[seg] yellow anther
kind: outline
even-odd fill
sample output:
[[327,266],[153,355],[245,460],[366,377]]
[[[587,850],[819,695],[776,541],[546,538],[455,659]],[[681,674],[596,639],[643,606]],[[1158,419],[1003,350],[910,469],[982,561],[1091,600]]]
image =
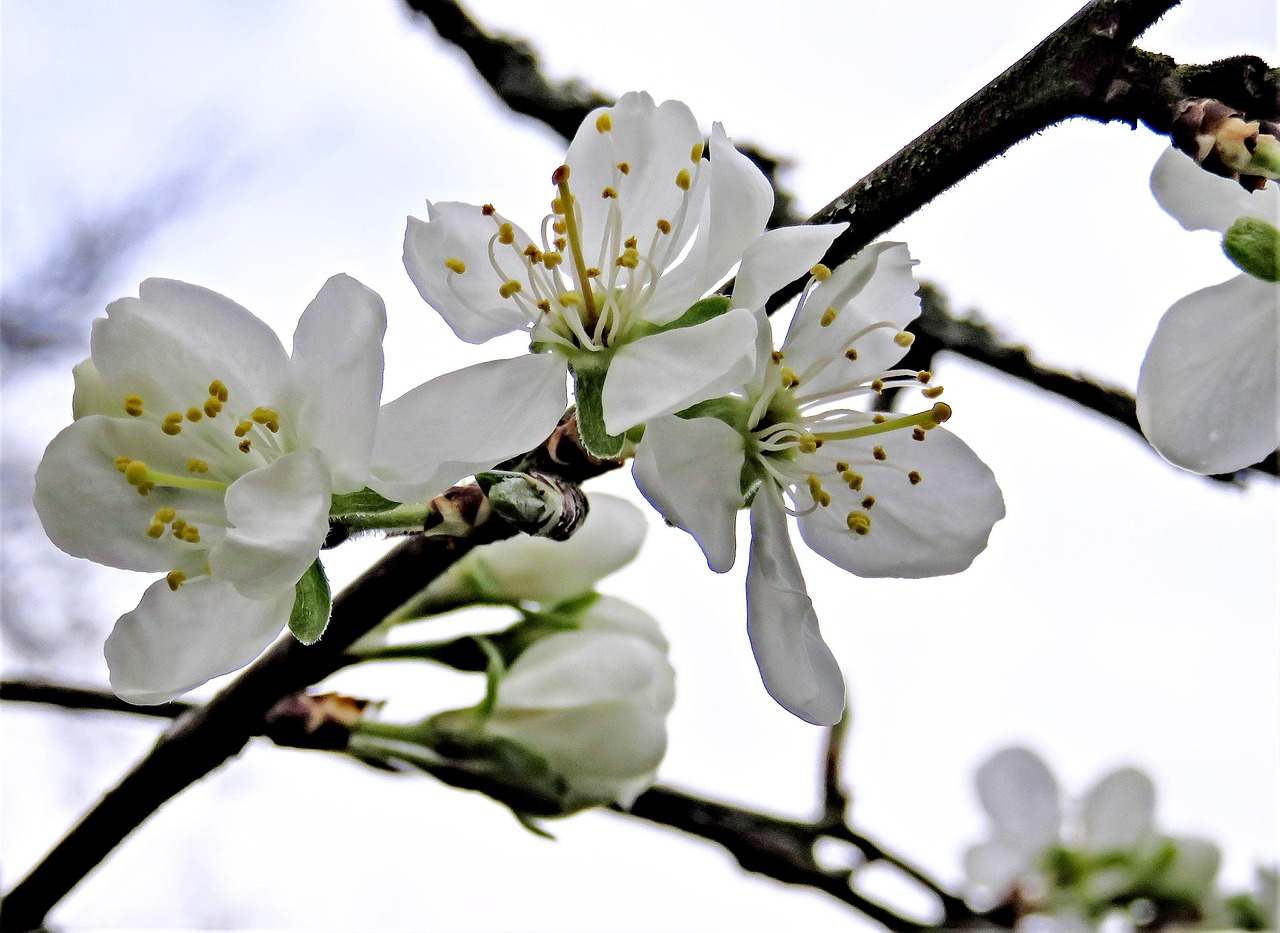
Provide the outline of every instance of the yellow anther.
[[863,477],[859,474],[853,471],[847,469],[841,472],[841,478],[852,491],[860,491],[863,483]]
[[562,235],[566,232],[567,228],[564,222],[560,220],[555,220],[552,225],[553,232],[558,235]]
[[524,248],[523,255],[535,262],[540,261],[542,254],[536,246],[531,243]]
[[522,290],[522,286],[519,281],[512,279],[505,282],[499,289],[499,293],[502,298],[508,299]]
[[133,461],[130,457],[121,456],[114,459],[114,464],[116,469],[123,473],[126,473],[129,466]]
[[925,370],[917,372],[916,377],[917,381],[923,384],[928,384],[932,378],[932,373]]
[[186,471],[193,473],[207,473],[209,469],[208,462],[195,458],[191,458],[186,465]]
[[553,244],[558,251],[563,252],[567,246],[568,241],[562,237],[558,237],[553,242]]
[[930,411],[930,415],[935,424],[940,424],[950,419],[952,415],[952,409],[948,404],[940,402],[936,402]]
[[181,422],[183,418],[182,413],[174,412],[166,415],[161,424],[161,430],[167,435],[174,436],[182,432],[182,428]]
[[870,384],[870,388],[878,394],[883,392],[885,385],[883,380],[876,378]]
[[505,222],[499,225],[497,237],[499,242],[505,245],[511,245],[514,241],[514,230],[512,224]]
[[922,475],[917,471],[912,471],[908,473],[907,477],[911,485],[918,485],[922,480]]
[[629,175],[630,170],[630,166],[628,162],[624,161],[617,164],[617,169],[624,175]]
[[497,210],[492,203],[487,203],[481,206],[482,215],[487,216],[493,216]]
[[536,307],[544,313],[549,313],[551,309],[551,305],[549,301],[544,299],[537,302]]
[[182,531],[181,539],[187,543],[200,543],[200,538],[199,529],[195,526],[188,526]]
[[828,307],[824,312],[820,320],[820,326],[825,327],[829,327],[836,319],[838,313],[836,308],[832,307]]
[[684,191],[690,190],[692,180],[689,171],[685,169],[681,169],[677,174],[675,184]]
[[671,233],[672,227],[671,223],[667,219],[660,218],[656,223],[657,229],[664,235]]
[[873,448],[872,454],[875,460],[879,461],[883,461],[887,459],[887,454],[882,446],[877,446]]
[[565,292],[556,297],[558,302],[562,307],[568,308],[572,307],[579,308],[583,306],[583,298],[576,292]]
[[791,367],[783,366],[780,373],[781,383],[784,388],[790,388],[800,385],[800,379]]
[[253,426],[252,422],[248,420],[245,420],[240,422],[234,430],[235,436],[243,438],[251,431]]
[[907,348],[914,344],[915,336],[908,332],[903,331],[896,334],[893,341],[900,347]]
[[135,394],[125,395],[124,404],[124,411],[129,415],[135,417],[140,416],[143,412],[143,399],[139,396]]
[[849,512],[846,520],[849,530],[861,536],[865,536],[869,533],[871,526],[871,517],[864,512],[859,511]]
[[182,584],[186,581],[187,577],[182,571],[178,570],[170,571],[166,576],[166,582],[171,591],[177,591]]
[[601,270],[595,267],[588,267],[586,270],[586,274],[588,278],[597,277],[601,275]]
[[704,145],[701,143],[697,143],[691,147],[690,157],[691,161],[696,164],[701,160],[704,152]]
[[[565,204],[561,198],[557,197],[552,200],[551,204],[552,212],[555,214],[564,216],[565,212]],[[558,230],[555,232],[563,232]]]
[[844,355],[847,360],[852,361],[856,361],[858,358],[858,352],[855,348],[851,348],[846,350]]
[[180,518],[174,520],[172,523],[172,529],[174,537],[181,538],[184,530],[186,529],[187,525],[186,521]]
[[607,111],[598,116],[595,122],[595,126],[598,132],[603,133],[609,132],[612,128],[611,116]]
[[822,446],[822,439],[811,433],[803,433],[798,440],[798,446],[800,451],[806,453],[812,453]]
[[923,427],[915,427],[912,432],[912,439],[918,441],[925,441],[926,433]]
[[211,395],[204,404],[203,408],[205,415],[211,418],[215,417],[221,412],[223,405],[219,399]]
[[823,507],[829,506],[832,500],[830,494],[823,489],[820,480],[816,474],[809,474],[807,481],[811,497],[817,504]]
[[229,393],[227,388],[221,380],[215,379],[210,384],[208,388],[208,395],[224,403],[229,399]]
[[249,439],[245,439],[238,444],[238,449],[243,453],[248,453],[251,448],[251,442]]
[[204,416],[202,409],[194,407],[188,409],[185,416],[188,421],[197,422],[201,420]]
[[784,352],[776,350],[771,352],[771,359],[774,364],[780,364],[785,357]]
[[878,413],[872,416],[872,424],[882,424],[886,421],[886,417],[882,414]]
[[149,473],[149,469],[145,463],[137,460],[133,460],[127,464],[123,472],[127,481],[134,486],[140,486],[148,481]]
[[249,417],[256,423],[262,425],[269,425],[273,422],[278,422],[279,417],[279,413],[271,409],[259,406],[252,411]]
[[552,269],[559,265],[563,262],[563,256],[557,252],[547,252],[542,255],[541,259],[545,268]]
[[611,186],[606,186],[601,193],[601,197],[604,199],[618,199],[618,192]]
[[944,386],[931,386],[922,390],[922,394],[927,398],[932,399],[937,399],[944,391]]
[[861,504],[864,509],[870,509],[876,504],[876,499],[872,496],[867,496],[862,500]]
[[624,241],[624,249],[633,249],[637,248],[638,244],[637,238],[635,236],[631,236]]
[[847,462],[843,461],[837,461],[834,466],[836,473],[842,473],[848,470],[849,466]]
[[457,274],[463,274],[466,270],[466,263],[459,259],[451,257],[445,260],[445,266],[451,271]]
[[165,525],[158,521],[153,521],[148,528],[146,533],[150,538],[157,539],[161,538],[163,536],[165,529]]
[[635,249],[626,249],[623,253],[616,261],[617,266],[633,269],[638,267],[640,260],[640,253]]
[[820,262],[811,268],[810,273],[815,280],[823,282],[830,278],[832,273],[830,268]]
[[176,516],[176,510],[171,507],[162,507],[156,511],[154,518],[155,520],[165,524],[172,522]]

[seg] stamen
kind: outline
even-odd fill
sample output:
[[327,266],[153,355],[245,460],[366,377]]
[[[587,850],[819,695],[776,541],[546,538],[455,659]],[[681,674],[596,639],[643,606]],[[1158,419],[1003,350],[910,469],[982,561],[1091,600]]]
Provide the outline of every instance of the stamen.
[[937,399],[944,391],[944,386],[931,386],[922,390],[922,395],[930,399]]
[[629,175],[631,169],[629,163],[624,161],[618,163],[616,167],[623,175]]
[[924,441],[926,436],[925,430],[921,427],[915,427],[912,432],[912,439],[918,441]]
[[864,512],[858,511],[854,511],[849,513],[846,520],[849,530],[861,536],[865,536],[869,533],[871,526],[871,517]]
[[139,396],[135,394],[125,395],[124,404],[124,410],[129,416],[137,417],[143,414],[143,399]]
[[175,436],[183,431],[181,423],[183,417],[182,413],[173,412],[166,415],[163,420],[161,425],[161,429],[166,435]]
[[219,399],[211,395],[204,404],[203,408],[205,415],[211,418],[215,418],[222,410],[223,404]]
[[914,486],[919,484],[922,480],[922,475],[917,471],[912,470],[908,473],[907,477],[910,483]]
[[792,388],[800,384],[799,378],[792,368],[785,366],[781,368],[780,377],[783,388]]
[[771,359],[773,363],[778,364],[786,357],[783,351],[775,350],[771,352]]
[[482,206],[481,210],[483,216],[493,216],[497,210],[492,203],[487,203]]
[[605,199],[618,199],[618,192],[611,186],[607,186],[602,190],[601,197]]
[[821,263],[817,263],[810,270],[811,276],[819,282],[823,282],[830,278],[832,273],[830,268]]
[[681,169],[677,174],[675,183],[681,190],[686,191],[690,189],[692,180],[689,171],[685,169]]
[[167,524],[174,521],[176,514],[176,510],[171,507],[161,507],[155,514],[154,519],[162,523]]
[[847,349],[844,354],[845,358],[850,361],[856,361],[858,358],[858,352],[856,348]]
[[832,307],[828,307],[824,312],[819,322],[821,327],[829,327],[836,319],[838,313],[836,308]]
[[915,378],[922,384],[928,384],[932,377],[931,372],[923,370],[917,373]]
[[660,218],[656,223],[657,228],[661,234],[667,235],[671,233],[672,227],[670,221]]
[[799,450],[804,453],[814,453],[823,443],[823,439],[811,433],[805,433],[800,435],[798,442]]
[[209,384],[208,391],[209,396],[216,399],[222,403],[226,403],[229,399],[229,392],[226,386],[221,380],[215,379]]
[[514,241],[514,227],[508,222],[504,222],[499,225],[498,232],[498,241],[504,245],[511,245]]
[[522,285],[518,280],[510,279],[500,286],[499,291],[500,296],[504,299],[508,299],[522,290]]
[[252,429],[253,425],[251,421],[247,420],[243,420],[238,424],[233,433],[237,437],[244,438]]
[[249,453],[251,448],[251,442],[249,439],[245,439],[238,444],[238,449],[243,453]]
[[186,415],[187,420],[194,423],[200,421],[204,416],[202,409],[193,407],[187,410]]
[[841,478],[852,491],[860,491],[863,483],[863,476],[846,468],[841,474]]
[[610,114],[606,112],[599,115],[595,122],[595,127],[599,133],[603,134],[612,130],[612,123]]
[[199,459],[193,458],[187,462],[186,468],[188,472],[197,473],[207,473],[209,469],[208,462]]
[[867,496],[862,500],[861,504],[864,509],[870,509],[876,504],[876,499],[872,496]]
[[179,570],[170,571],[166,576],[166,582],[171,591],[176,592],[179,588],[187,579],[186,574]]
[[895,335],[894,341],[899,347],[906,348],[910,347],[914,342],[915,336],[908,332],[902,331]]
[[153,539],[158,539],[163,536],[165,529],[165,525],[157,520],[153,520],[153,521],[148,528],[146,534]]
[[878,413],[872,416],[872,424],[883,424],[888,419],[882,414]]
[[882,446],[877,446],[873,448],[872,454],[874,459],[878,461],[885,461],[887,458],[887,454]]
[[463,274],[466,270],[466,264],[462,260],[455,258],[449,258],[445,260],[445,266],[451,271],[457,274]]
[[697,143],[691,148],[690,159],[695,164],[701,161],[704,151],[704,147],[702,143]]

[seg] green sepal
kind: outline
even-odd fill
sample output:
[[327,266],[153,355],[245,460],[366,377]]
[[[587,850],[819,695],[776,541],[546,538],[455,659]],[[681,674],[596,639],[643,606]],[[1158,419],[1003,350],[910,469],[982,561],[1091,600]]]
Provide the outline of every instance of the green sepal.
[[704,400],[676,413],[679,418],[690,419],[704,417],[719,420],[745,436],[749,434],[748,422],[752,407],[750,403],[744,399],[728,396]]
[[366,486],[363,490],[351,493],[333,495],[329,512],[330,516],[339,516],[363,513],[376,513],[388,511],[397,507],[402,503],[387,499]]
[[695,326],[707,322],[728,312],[731,306],[730,298],[714,295],[698,301],[688,308],[681,316],[674,320],[661,325],[645,323],[635,326],[628,336],[629,340],[677,329]]
[[1222,247],[1229,259],[1240,269],[1256,278],[1272,283],[1280,281],[1280,231],[1276,226],[1254,217],[1245,216],[1237,219],[1224,235]]
[[581,441],[591,454],[600,459],[614,459],[620,455],[624,446],[625,434],[609,435],[605,428],[603,414],[602,393],[608,369],[608,359],[598,360],[592,358],[603,354],[585,354],[571,364],[574,374],[577,417]]
[[555,493],[545,484],[540,483],[526,474],[506,471],[487,471],[475,474],[476,482],[494,510],[500,517],[519,528],[531,532],[539,528],[547,520],[548,510],[547,496]]
[[318,641],[328,625],[332,602],[331,590],[321,562],[317,558],[295,585],[295,599],[288,623],[291,632],[303,645],[311,645]]

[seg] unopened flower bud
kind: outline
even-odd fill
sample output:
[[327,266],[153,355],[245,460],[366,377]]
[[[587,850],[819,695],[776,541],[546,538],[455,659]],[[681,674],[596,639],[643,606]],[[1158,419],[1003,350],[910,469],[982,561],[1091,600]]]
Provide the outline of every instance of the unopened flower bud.
[[1280,178],[1280,126],[1273,121],[1246,121],[1242,113],[1217,100],[1206,98],[1194,98],[1183,101],[1179,106],[1171,130],[1171,137],[1176,147],[1189,155],[1208,172],[1237,181],[1246,190],[1256,190],[1266,185],[1266,180]]

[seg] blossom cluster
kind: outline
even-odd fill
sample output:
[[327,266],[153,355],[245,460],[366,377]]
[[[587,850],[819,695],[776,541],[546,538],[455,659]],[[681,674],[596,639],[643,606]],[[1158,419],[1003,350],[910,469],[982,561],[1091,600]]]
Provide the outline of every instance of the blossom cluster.
[[[1005,506],[992,472],[944,423],[953,414],[931,372],[901,366],[920,307],[906,245],[880,242],[832,270],[820,262],[844,224],[766,230],[774,195],[766,178],[716,123],[706,138],[686,105],[633,93],[587,117],[552,176],[551,211],[526,229],[489,204],[428,203],[427,220],[408,219],[403,264],[421,295],[463,341],[477,344],[514,330],[528,334],[530,352],[446,374],[382,404],[384,302],[345,274],[330,279],[301,316],[290,355],[266,325],[228,298],[193,285],[152,279],[94,323],[90,357],[75,370],[74,422],[51,442],[36,476],[36,506],[51,540],[69,553],[123,569],[164,574],[116,625],[105,647],[114,690],[134,703],[159,703],[249,662],[286,627],[305,644],[320,638],[328,617],[329,588],[319,556],[331,526],[421,529],[426,503],[453,484],[536,447],[558,426],[572,397],[582,448],[599,460],[632,460],[638,489],[669,523],[692,535],[716,573],[736,563],[738,512],[750,511],[746,624],[765,686],[784,708],[812,723],[833,724],[844,714],[844,679],[821,635],[790,536],[788,515],[817,554],[855,575],[920,577],[961,572],[983,549]],[[765,306],[770,294],[809,275],[780,344]],[[523,661],[511,669],[498,703],[522,696]],[[903,412],[892,406],[916,392]]]

